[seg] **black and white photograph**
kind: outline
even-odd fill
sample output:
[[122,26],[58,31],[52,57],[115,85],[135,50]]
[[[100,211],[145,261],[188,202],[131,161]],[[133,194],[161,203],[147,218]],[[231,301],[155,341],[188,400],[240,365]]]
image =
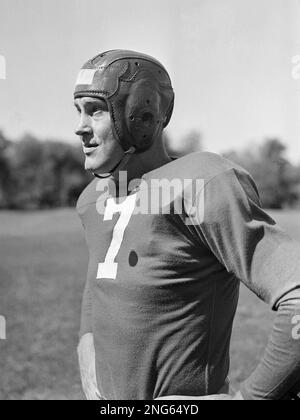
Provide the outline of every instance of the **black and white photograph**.
[[0,401],[35,400],[97,401],[97,414],[128,417],[152,415],[200,415],[200,401],[300,400],[300,0],[132,0],[128,2],[96,0],[0,0]]

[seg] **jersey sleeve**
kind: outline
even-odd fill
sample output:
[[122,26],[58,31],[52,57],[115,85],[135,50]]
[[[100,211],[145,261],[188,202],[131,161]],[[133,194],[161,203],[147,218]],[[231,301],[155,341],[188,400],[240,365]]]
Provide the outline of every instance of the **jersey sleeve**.
[[88,333],[92,333],[93,332],[92,327],[92,294],[89,281],[88,279],[85,286],[82,302],[81,317],[81,319],[79,335],[80,338],[84,335]]
[[300,244],[289,237],[261,207],[258,193],[254,181],[247,172],[239,169],[233,168],[217,175],[206,183],[201,196],[204,201],[204,213],[198,224],[194,223],[197,233],[227,270],[231,272],[259,297],[276,309],[279,301],[284,295],[300,286]]
[[[82,300],[81,315],[80,327],[79,334],[79,338],[88,333],[92,333],[92,319],[93,297],[90,284],[90,282],[88,276],[86,281]],[[85,229],[83,218],[81,213],[80,212],[80,205],[77,204],[77,212],[82,224],[83,228]]]

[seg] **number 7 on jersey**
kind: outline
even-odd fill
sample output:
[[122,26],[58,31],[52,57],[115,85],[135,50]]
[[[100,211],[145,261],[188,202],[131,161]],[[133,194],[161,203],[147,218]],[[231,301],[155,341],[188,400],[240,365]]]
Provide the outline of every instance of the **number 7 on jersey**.
[[98,268],[97,279],[116,279],[117,276],[118,264],[115,260],[120,249],[124,236],[125,230],[127,227],[134,211],[136,200],[136,194],[127,197],[123,202],[119,204],[115,203],[114,198],[108,198],[104,216],[104,221],[112,220],[114,213],[120,213],[119,219],[114,228],[113,233],[112,240],[106,255],[104,262],[98,264]]

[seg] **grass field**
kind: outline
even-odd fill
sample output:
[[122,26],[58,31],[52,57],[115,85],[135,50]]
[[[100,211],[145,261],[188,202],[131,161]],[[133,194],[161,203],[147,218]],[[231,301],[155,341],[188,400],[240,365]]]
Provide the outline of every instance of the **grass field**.
[[[80,380],[77,366],[76,349],[81,297],[84,284],[87,261],[87,254],[82,229],[73,210],[59,210],[59,211],[28,213],[4,212],[0,213],[0,314],[7,318],[7,341],[0,341],[0,399],[81,399]],[[267,335],[273,315],[265,305],[243,288],[233,334],[231,378],[235,385],[242,381],[254,368],[266,345]],[[300,212],[272,212],[273,217],[296,238],[300,239]]]

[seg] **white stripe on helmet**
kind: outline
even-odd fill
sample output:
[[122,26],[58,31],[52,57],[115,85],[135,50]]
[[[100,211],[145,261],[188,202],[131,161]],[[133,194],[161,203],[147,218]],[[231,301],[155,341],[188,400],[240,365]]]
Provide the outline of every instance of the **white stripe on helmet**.
[[79,73],[77,78],[76,85],[91,85],[93,82],[94,76],[97,70],[95,69],[82,69]]

